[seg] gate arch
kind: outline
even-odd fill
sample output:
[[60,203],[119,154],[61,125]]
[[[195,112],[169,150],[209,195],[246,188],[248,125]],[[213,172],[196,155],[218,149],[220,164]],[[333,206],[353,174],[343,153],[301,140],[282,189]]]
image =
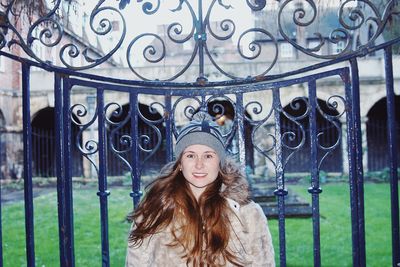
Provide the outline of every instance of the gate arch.
[[[56,177],[56,155],[55,126],[54,122],[55,114],[54,108],[48,107],[38,111],[32,117],[32,150],[34,153],[32,154],[33,176],[40,177]],[[72,171],[72,176],[77,177],[81,177],[83,174],[82,158],[75,145],[71,152],[74,160]],[[78,131],[78,127],[72,127],[72,138],[74,144],[75,142],[75,137]]]
[[[366,129],[367,133],[368,153],[368,171],[381,171],[389,168],[390,159],[387,153],[388,149],[388,125],[387,127],[388,120],[386,110],[387,112],[387,98],[382,98],[373,105],[369,111],[367,115]],[[396,116],[395,125],[395,131],[397,138],[400,138],[400,96],[395,96],[394,100],[395,110],[395,118]],[[400,147],[398,143],[396,150],[400,152]]]

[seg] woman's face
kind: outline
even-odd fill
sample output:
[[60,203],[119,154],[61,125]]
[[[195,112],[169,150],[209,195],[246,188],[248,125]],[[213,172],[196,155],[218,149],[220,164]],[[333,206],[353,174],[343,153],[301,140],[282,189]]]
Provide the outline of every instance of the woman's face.
[[197,200],[204,191],[207,186],[216,180],[220,168],[219,165],[220,160],[217,153],[211,148],[207,146],[203,145],[191,145],[186,148],[182,153],[181,164],[180,168],[185,178],[188,182],[193,193]]

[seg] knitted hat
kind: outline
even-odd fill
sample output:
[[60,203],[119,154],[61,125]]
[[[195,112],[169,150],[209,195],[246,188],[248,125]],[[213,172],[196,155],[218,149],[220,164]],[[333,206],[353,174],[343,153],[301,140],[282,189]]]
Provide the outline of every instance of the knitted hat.
[[200,111],[193,115],[192,121],[179,132],[177,139],[175,154],[177,157],[189,146],[198,144],[207,146],[211,148],[216,152],[220,160],[222,164],[225,159],[225,148],[222,134],[221,133],[218,128],[218,124],[214,122],[209,114],[202,111]]

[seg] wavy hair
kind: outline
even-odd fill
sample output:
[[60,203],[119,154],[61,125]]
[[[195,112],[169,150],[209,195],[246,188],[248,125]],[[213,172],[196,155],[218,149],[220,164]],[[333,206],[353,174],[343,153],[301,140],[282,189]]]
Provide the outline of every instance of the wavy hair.
[[[235,255],[228,247],[229,239],[233,230],[230,224],[229,217],[234,215],[227,202],[221,189],[224,186],[229,186],[237,180],[244,178],[237,165],[231,160],[226,160],[224,166],[221,167],[217,178],[212,184],[208,185],[197,202],[189,186],[179,168],[181,157],[176,161],[168,164],[162,169],[159,177],[147,187],[148,191],[136,210],[128,216],[128,220],[135,222],[129,234],[129,241],[131,246],[138,247],[142,245],[144,239],[162,231],[169,230],[172,238],[168,246],[183,248],[182,258],[186,260],[186,265],[201,266],[225,266],[227,261],[236,266],[244,266],[242,260]],[[249,196],[246,194],[245,203],[249,202]]]

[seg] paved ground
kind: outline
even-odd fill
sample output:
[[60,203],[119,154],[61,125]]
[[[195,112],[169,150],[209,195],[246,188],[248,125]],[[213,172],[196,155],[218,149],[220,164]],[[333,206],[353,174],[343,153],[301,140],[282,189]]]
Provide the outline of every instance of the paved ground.
[[[15,202],[24,200],[24,191],[22,190],[2,190],[1,193],[1,203],[4,204],[14,203]],[[56,188],[37,188],[33,189],[33,196],[34,198],[38,196],[52,192],[56,192]]]

